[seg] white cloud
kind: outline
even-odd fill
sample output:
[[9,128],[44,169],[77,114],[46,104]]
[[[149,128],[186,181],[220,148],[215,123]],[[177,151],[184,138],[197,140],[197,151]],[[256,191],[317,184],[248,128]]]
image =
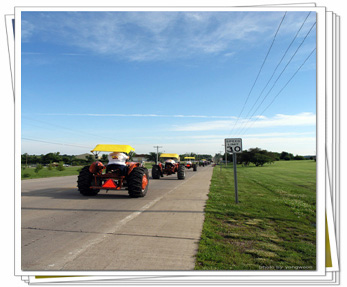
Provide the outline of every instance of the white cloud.
[[[243,138],[243,150],[258,147],[269,151],[278,152],[286,151],[294,154],[305,155],[314,155],[316,151],[316,137],[311,136],[295,138],[297,137],[286,138],[288,137],[256,138]],[[161,153],[162,151],[182,154],[188,152],[193,152],[202,154],[204,153],[213,155],[223,150],[224,136],[219,138],[191,142],[189,141],[175,141],[163,139],[155,141],[155,145],[159,145],[162,146]],[[146,153],[154,151],[153,144],[146,144],[141,143],[134,145],[137,153]]]
[[197,115],[173,115],[153,114],[104,114],[84,113],[85,114],[77,113],[44,113],[42,114],[37,114],[35,115],[46,116],[75,116],[96,117],[155,117],[176,118],[217,118],[232,119],[236,119],[236,117],[232,116],[217,116]]
[[[275,28],[282,17],[283,12],[252,13],[238,12],[206,12],[107,12],[102,13],[98,12],[40,13],[32,14],[24,12],[22,23],[22,33],[25,39],[29,40],[32,35],[41,35],[43,41],[53,41],[81,48],[99,54],[115,55],[119,57],[134,61],[141,61],[183,58],[193,56],[221,53],[228,56],[235,54],[235,42],[246,44],[255,43],[261,39],[272,37]],[[292,21],[297,21],[293,19],[287,23],[289,27]]]
[[198,131],[219,130],[223,130],[230,131],[234,126],[234,129],[255,128],[275,127],[286,126],[314,126],[316,123],[316,116],[312,113],[302,113],[295,115],[290,115],[276,114],[273,118],[261,117],[258,116],[249,120],[241,119],[237,122],[235,126],[235,120],[225,120],[211,121],[195,123],[191,123],[186,125],[175,126],[171,129],[174,131]]

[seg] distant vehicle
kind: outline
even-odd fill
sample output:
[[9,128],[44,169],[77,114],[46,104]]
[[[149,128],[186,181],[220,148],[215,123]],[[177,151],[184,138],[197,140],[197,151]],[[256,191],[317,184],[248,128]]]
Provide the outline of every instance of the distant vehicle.
[[205,159],[201,159],[199,162],[199,166],[203,166],[203,168],[206,164],[207,166],[207,160]]
[[[164,153],[160,155],[160,159],[164,162],[160,162],[152,166],[152,178],[155,179],[159,179],[165,175],[169,175],[177,173],[177,177],[180,181],[181,180],[185,179],[185,166],[179,162],[179,154],[174,154]],[[171,159],[174,162],[170,162]]]
[[189,169],[192,168],[193,168],[193,171],[197,171],[197,165],[195,161],[195,157],[184,157],[185,161],[186,160],[185,164],[185,168]]
[[[101,189],[108,190],[119,190],[126,186],[127,186],[129,197],[143,197],[146,195],[149,185],[149,179],[148,170],[140,163],[130,162],[126,162],[126,168],[123,174],[120,169],[115,168],[108,171],[107,172],[105,167],[101,161],[96,160],[89,166],[83,167],[78,177],[77,183],[80,193],[85,196],[96,196]],[[127,154],[131,151],[135,151],[136,150],[129,145],[119,145],[99,144],[91,152],[97,157],[99,152],[121,152]]]

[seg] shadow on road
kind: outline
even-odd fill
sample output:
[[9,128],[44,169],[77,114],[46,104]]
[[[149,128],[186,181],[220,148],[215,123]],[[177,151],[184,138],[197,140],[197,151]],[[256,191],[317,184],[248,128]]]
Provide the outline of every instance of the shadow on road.
[[67,212],[65,211],[70,211],[77,212],[75,211],[82,212],[108,212],[112,213],[116,212],[123,213],[131,213],[135,212],[148,213],[168,213],[172,214],[177,213],[190,213],[190,214],[194,213],[198,214],[204,213],[203,211],[187,210],[142,210],[122,209],[88,209],[84,208],[78,209],[65,208],[45,207],[23,207],[20,209],[25,210],[34,210],[39,211],[37,210],[46,211],[62,211]]
[[177,176],[173,177],[174,176],[163,176],[165,177],[161,177],[160,179],[155,179],[151,178],[151,180],[155,181],[166,180],[173,181],[171,180],[176,181],[178,181]]
[[98,199],[102,200],[103,199],[134,199],[129,197],[127,190],[113,191],[109,191],[107,194],[105,190],[100,191],[100,193],[95,196],[85,196],[81,195],[77,189],[65,188],[48,188],[46,189],[34,190],[27,192],[22,192],[21,197],[48,197],[58,199],[75,199],[79,200]]

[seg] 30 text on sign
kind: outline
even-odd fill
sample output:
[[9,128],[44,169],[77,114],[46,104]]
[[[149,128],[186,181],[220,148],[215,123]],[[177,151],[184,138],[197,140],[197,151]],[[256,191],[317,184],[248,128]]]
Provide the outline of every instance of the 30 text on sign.
[[240,138],[226,138],[225,141],[225,148],[227,153],[241,153],[242,151],[242,139]]

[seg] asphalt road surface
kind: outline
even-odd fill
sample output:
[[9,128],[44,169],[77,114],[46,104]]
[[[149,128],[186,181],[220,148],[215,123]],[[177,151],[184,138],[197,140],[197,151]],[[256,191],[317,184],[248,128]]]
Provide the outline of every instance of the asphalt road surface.
[[26,180],[22,180],[21,219],[21,265],[23,271],[105,271],[130,270],[134,271],[149,270],[194,270],[195,257],[204,219],[204,208],[210,184],[213,167],[198,167],[197,173],[186,169],[186,180],[178,180],[176,175],[166,176],[158,180],[150,179],[148,194],[143,198],[130,198],[126,190],[110,191],[101,190],[96,197],[85,197],[80,194],[76,186],[77,176],[62,177]]

